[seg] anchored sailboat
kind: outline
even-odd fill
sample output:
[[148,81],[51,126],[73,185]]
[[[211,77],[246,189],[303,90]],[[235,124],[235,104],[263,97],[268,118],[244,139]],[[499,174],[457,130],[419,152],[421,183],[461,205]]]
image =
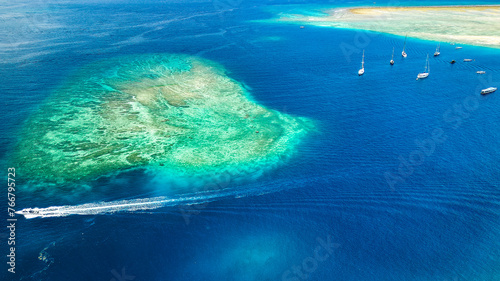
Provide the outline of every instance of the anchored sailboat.
[[440,45],[439,43],[434,54],[434,56],[439,56],[440,54]]
[[405,38],[404,45],[402,53],[402,57],[405,58],[407,57],[407,53],[405,51],[407,36],[406,34]]
[[416,81],[417,80],[427,78],[429,76],[430,68],[429,59],[429,55],[427,55],[426,63],[425,67],[424,72],[418,74]]
[[392,56],[390,62],[391,65],[394,65],[394,48],[393,46]]
[[486,89],[483,89],[481,92],[482,95],[484,95],[495,92],[498,89],[495,87],[490,87]]
[[363,49],[362,63],[361,68],[358,72],[359,77],[360,76],[364,74],[364,51]]

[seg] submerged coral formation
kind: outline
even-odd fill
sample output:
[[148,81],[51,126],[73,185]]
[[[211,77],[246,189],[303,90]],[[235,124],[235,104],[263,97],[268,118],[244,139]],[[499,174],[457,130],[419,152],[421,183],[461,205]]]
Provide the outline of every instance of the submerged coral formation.
[[52,96],[47,101],[26,123],[25,131],[15,153],[15,159],[26,178],[34,182],[51,183],[63,183],[96,177],[125,169],[152,166],[162,169],[172,169],[195,174],[234,165],[250,164],[254,167],[265,168],[288,154],[310,126],[306,119],[293,117],[261,106],[252,101],[243,86],[226,75],[223,67],[215,63],[204,59],[182,55],[164,54],[134,55],[96,62],[83,68]]

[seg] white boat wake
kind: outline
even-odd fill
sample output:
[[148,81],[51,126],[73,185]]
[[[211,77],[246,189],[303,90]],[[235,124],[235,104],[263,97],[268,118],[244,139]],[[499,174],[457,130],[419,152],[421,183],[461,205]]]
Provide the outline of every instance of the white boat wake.
[[213,193],[208,195],[196,196],[178,198],[158,197],[126,200],[103,202],[89,203],[78,205],[53,206],[45,208],[26,208],[15,213],[23,215],[26,219],[56,217],[63,217],[71,215],[87,215],[108,214],[125,211],[130,212],[141,210],[150,210],[168,206],[198,204],[205,203],[219,197],[224,197],[224,194],[217,193]]
[[73,215],[93,215],[110,214],[118,212],[129,212],[158,209],[159,208],[186,205],[202,204],[226,198],[240,198],[252,195],[262,195],[286,188],[295,188],[300,187],[309,182],[318,182],[322,181],[329,182],[331,177],[329,176],[316,178],[308,178],[283,182],[284,181],[263,184],[259,184],[247,189],[237,190],[231,188],[193,193],[181,195],[177,197],[171,197],[163,196],[147,198],[88,203],[77,205],[54,206],[43,208],[26,208],[16,212],[17,214],[22,215],[27,219],[38,218],[63,217]]

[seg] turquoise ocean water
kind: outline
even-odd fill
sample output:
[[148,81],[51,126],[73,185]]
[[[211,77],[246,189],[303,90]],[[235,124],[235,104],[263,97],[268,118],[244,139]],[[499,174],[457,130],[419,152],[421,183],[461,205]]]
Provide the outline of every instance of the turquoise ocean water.
[[[178,200],[161,208],[109,214],[27,219],[18,216],[16,236],[16,274],[7,273],[5,265],[8,246],[2,242],[3,268],[0,280],[374,280],[500,280],[500,168],[500,129],[500,98],[497,93],[481,97],[477,89],[500,85],[500,50],[464,45],[460,51],[452,45],[441,43],[441,56],[430,60],[432,73],[427,80],[415,81],[415,77],[423,68],[427,53],[433,53],[437,42],[408,38],[406,61],[396,56],[394,67],[389,65],[392,48],[400,51],[404,37],[350,30],[265,23],[255,21],[273,17],[266,8],[303,11],[316,4],[322,7],[373,5],[372,1],[302,3],[287,1],[221,1],[207,2],[123,2],[119,3],[13,2],[1,6],[0,92],[2,96],[2,122],[0,126],[0,161],[5,172],[25,122],[53,92],[80,68],[94,62],[119,56],[154,53],[179,53],[197,56],[217,62],[226,68],[230,77],[244,84],[254,101],[270,109],[315,120],[318,129],[305,138],[294,155],[276,168],[236,179],[232,174],[215,175],[226,188],[208,194],[200,189],[184,190],[192,181],[174,181],[175,174],[158,179],[140,169],[85,182],[85,191],[68,186],[37,191],[26,188],[28,179],[18,178],[17,208],[43,207],[150,198],[165,196]],[[456,2],[403,1],[399,5],[460,4]],[[362,49],[365,49],[365,76],[357,77]],[[353,54],[342,53],[341,44],[354,45]],[[201,204],[189,205],[184,200],[194,195]],[[462,63],[463,58],[474,58],[474,62]],[[487,75],[477,76],[477,70],[485,70]],[[2,241],[9,235],[2,231]]]

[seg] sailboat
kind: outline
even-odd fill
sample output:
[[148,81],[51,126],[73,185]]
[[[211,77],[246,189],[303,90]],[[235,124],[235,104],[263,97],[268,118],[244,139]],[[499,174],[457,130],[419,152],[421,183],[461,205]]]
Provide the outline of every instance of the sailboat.
[[359,77],[360,76],[364,74],[364,51],[363,49],[362,63],[361,68],[358,72]]
[[393,46],[392,57],[390,61],[390,64],[393,65],[394,65],[394,48]]
[[440,54],[440,45],[439,43],[434,54],[434,56],[439,56]]
[[427,55],[426,63],[425,67],[424,72],[418,74],[416,81],[417,80],[427,78],[429,76],[430,68],[429,59],[429,55]]
[[482,95],[484,95],[495,92],[498,89],[495,87],[490,87],[486,89],[483,89],[481,92]]
[[404,45],[402,53],[402,57],[405,58],[407,57],[407,55],[405,51],[406,42],[407,38],[407,34],[405,37]]

